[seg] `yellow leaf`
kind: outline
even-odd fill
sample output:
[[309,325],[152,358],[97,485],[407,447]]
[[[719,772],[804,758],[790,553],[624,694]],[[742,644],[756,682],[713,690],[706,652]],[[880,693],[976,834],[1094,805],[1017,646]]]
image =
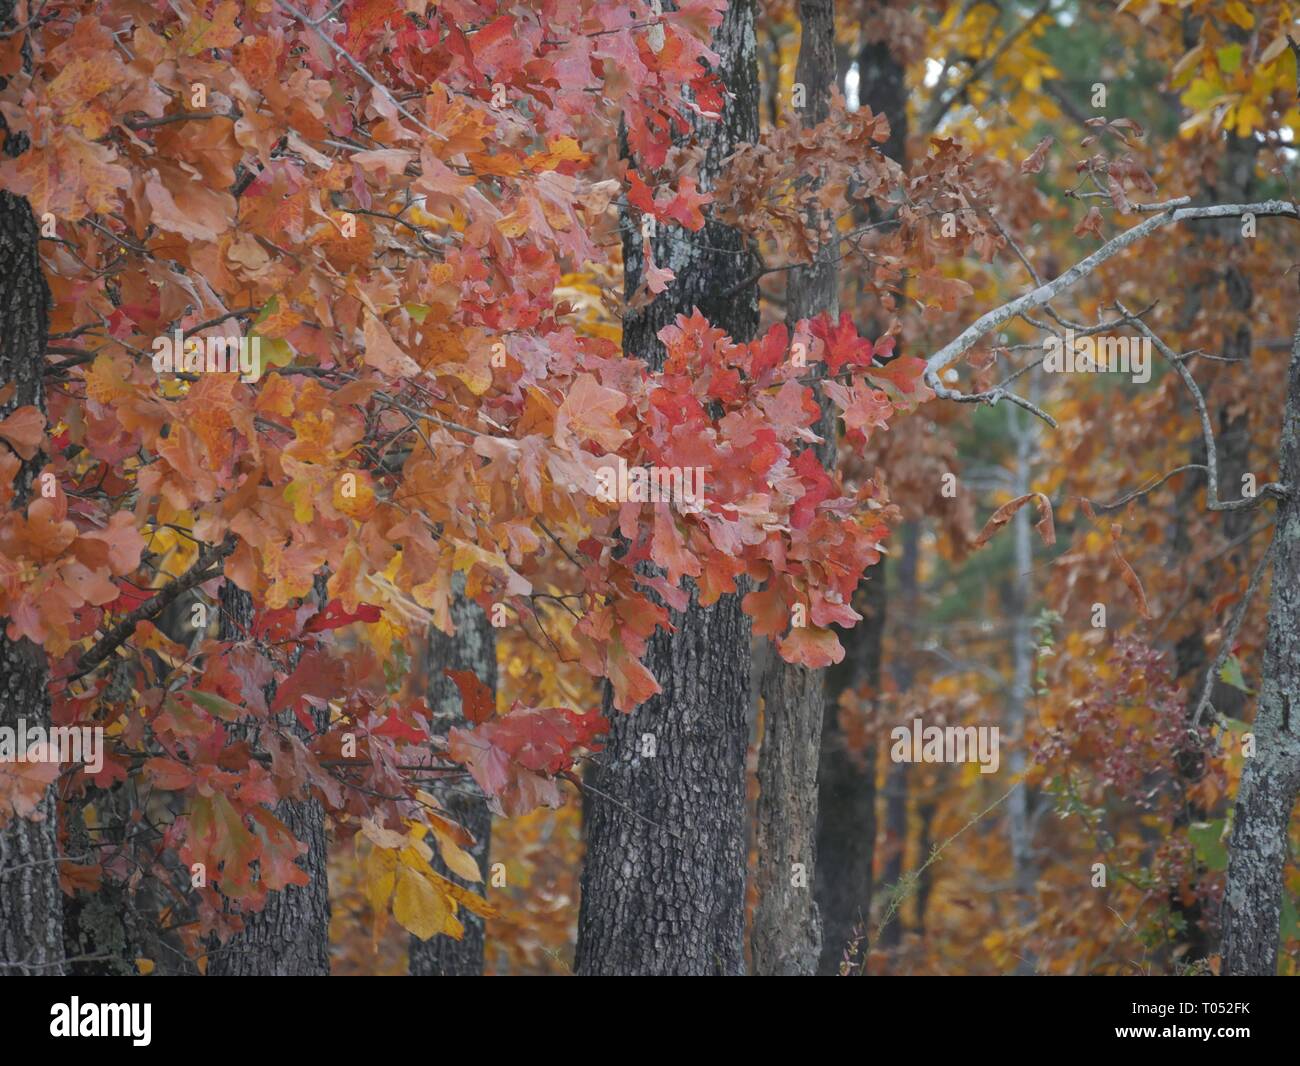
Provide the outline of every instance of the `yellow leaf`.
[[1263,124],[1264,117],[1258,106],[1251,101],[1238,107],[1236,113],[1236,132],[1239,137],[1246,137],[1250,136],[1255,127]]
[[361,821],[361,829],[365,837],[382,848],[393,849],[404,847],[407,841],[406,835],[397,831],[385,829],[372,819],[364,816]]
[[1255,25],[1255,18],[1240,0],[1230,0],[1225,6],[1224,13],[1227,18],[1242,28],[1249,30]]
[[1278,57],[1287,47],[1287,40],[1285,35],[1276,38],[1261,54],[1258,61],[1262,65],[1266,65]]
[[454,842],[449,835],[435,827],[434,834],[438,844],[441,857],[449,870],[464,880],[472,882],[482,882],[482,875],[477,862],[472,855]]
[[398,878],[394,900],[393,913],[399,923],[407,930],[421,939],[426,940],[444,931],[451,913],[447,902],[424,877],[404,868]]
[[364,866],[366,877],[366,892],[371,907],[377,914],[386,912],[395,884],[396,859],[393,852],[380,848],[371,848],[366,856]]
[[499,912],[482,897],[437,874],[433,874],[432,879],[435,885],[450,899],[462,905],[472,912],[486,918],[492,918],[497,917]]
[[550,143],[546,151],[530,156],[527,161],[528,169],[534,172],[554,170],[565,162],[585,163],[589,158],[573,137],[558,137]]

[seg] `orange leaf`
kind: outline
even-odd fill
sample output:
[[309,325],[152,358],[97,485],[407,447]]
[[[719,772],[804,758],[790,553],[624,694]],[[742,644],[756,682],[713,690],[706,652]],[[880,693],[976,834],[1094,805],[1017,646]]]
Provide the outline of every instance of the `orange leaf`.
[[631,434],[618,423],[617,415],[628,403],[627,397],[617,390],[601,386],[593,375],[584,372],[576,380],[557,413],[555,429],[556,443],[564,442],[566,430],[572,432],[581,441],[590,439],[608,451],[615,451]]
[[462,713],[466,719],[476,724],[487,721],[493,717],[495,709],[491,689],[471,671],[446,668],[443,673],[453,681],[460,693],[462,702]]
[[0,422],[0,437],[7,441],[24,460],[29,460],[34,457],[44,436],[45,417],[35,406],[27,405],[16,409]]
[[1123,528],[1117,524],[1113,524],[1111,528],[1111,545],[1112,553],[1120,568],[1121,579],[1134,595],[1137,600],[1139,612],[1142,618],[1149,621],[1152,617],[1144,590],[1135,572],[1119,550],[1118,543],[1119,536]]

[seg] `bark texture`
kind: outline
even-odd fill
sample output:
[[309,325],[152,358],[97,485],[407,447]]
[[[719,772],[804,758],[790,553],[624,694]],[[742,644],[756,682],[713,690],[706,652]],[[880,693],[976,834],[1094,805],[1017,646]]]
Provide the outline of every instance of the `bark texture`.
[[1223,913],[1222,971],[1224,975],[1275,975],[1279,948],[1283,871],[1287,856],[1291,815],[1300,785],[1300,624],[1300,320],[1293,341],[1280,452],[1281,480],[1289,493],[1279,506],[1274,537],[1271,594],[1261,687],[1253,727],[1257,755],[1246,759],[1234,811]]
[[[915,679],[916,620],[919,609],[918,572],[920,530],[917,520],[909,520],[900,527],[899,538],[901,549],[897,571],[898,580],[897,593],[900,610],[897,615],[895,653],[891,669],[900,702],[911,689]],[[885,808],[882,883],[895,890],[902,880],[907,850],[910,764],[899,762],[890,764],[884,787]],[[901,902],[893,917],[880,931],[879,947],[892,951],[900,945],[903,931],[902,906]]]
[[[1032,675],[1034,654],[1031,627],[1034,595],[1032,533],[1029,508],[1021,507],[1014,516],[1014,568],[1011,577],[1010,613],[1013,619],[1013,683],[1006,704],[1003,738],[1012,744],[1007,765],[1013,777],[1021,777],[1026,769],[1025,728],[1028,707],[1033,694]],[[1018,922],[1027,930],[1034,922],[1036,872],[1032,843],[1032,815],[1028,788],[1022,779],[1008,798],[1008,842],[1011,851]],[[1013,494],[1018,497],[1029,493],[1032,480],[1032,459],[1037,447],[1037,426],[1033,419],[1020,410],[1007,406],[1008,430],[1017,447]],[[1021,947],[1015,973],[1022,976],[1035,972],[1035,956],[1028,947]],[[1030,398],[1036,401],[1036,387],[1031,380]]]
[[[62,899],[58,883],[58,847],[55,791],[53,785],[46,793],[34,819],[14,817],[0,829],[0,973],[61,976],[63,969]],[[43,371],[50,299],[39,256],[37,224],[27,200],[0,190],[0,385],[15,385],[15,393],[0,408],[0,419],[19,406],[32,405],[44,410]],[[44,651],[27,639],[12,641],[3,633],[8,620],[0,619],[0,726],[14,727],[23,719],[29,728],[51,726],[47,660]],[[21,465],[12,506],[24,510],[31,495],[33,479],[46,457],[39,453]]]
[[[1232,314],[1223,317],[1223,336],[1218,348],[1225,358],[1249,365],[1253,347],[1251,316],[1253,291],[1249,275],[1241,268],[1237,258],[1243,243],[1239,218],[1204,223],[1196,239],[1203,243],[1204,273],[1192,286],[1179,326],[1188,327],[1219,287]],[[1207,403],[1212,405],[1219,465],[1219,484],[1237,492],[1242,474],[1251,469],[1249,414],[1241,408],[1231,377],[1219,373],[1204,386]],[[1257,147],[1253,137],[1243,138],[1227,133],[1219,171],[1202,182],[1206,202],[1245,202],[1254,194]],[[1169,890],[1169,910],[1183,919],[1172,952],[1182,963],[1191,965],[1207,958],[1213,947],[1213,930],[1199,895],[1189,899],[1176,887]],[[1214,652],[1205,645],[1205,626],[1196,625],[1175,644],[1175,668],[1188,693],[1184,711],[1189,723],[1199,704],[1203,681]],[[1212,604],[1225,588],[1224,574],[1239,574],[1246,564],[1248,545],[1242,544],[1228,552],[1221,567],[1196,567],[1183,609],[1189,617],[1208,618]],[[1201,533],[1186,516],[1196,514],[1205,482],[1199,477],[1188,477],[1173,503],[1171,552],[1177,556],[1174,566],[1193,559],[1203,546]],[[1206,773],[1205,753],[1193,740],[1175,755],[1175,771],[1187,796],[1172,824],[1175,832],[1209,817],[1204,804],[1193,798],[1193,789]],[[1227,717],[1242,718],[1245,694],[1215,678],[1212,696],[1214,708]],[[1239,510],[1218,515],[1224,539],[1231,543],[1241,536],[1256,518],[1250,510]],[[1198,433],[1189,462],[1204,465],[1209,461],[1203,438]],[[1219,246],[1208,245],[1209,237],[1217,238]]]
[[818,875],[813,888],[824,930],[817,974],[837,975],[843,968],[851,973],[858,960],[848,954],[850,944],[865,934],[871,906],[876,828],[875,745],[859,756],[849,750],[839,716],[839,695],[866,686],[873,694],[880,692],[882,645],[887,606],[882,558],[869,581],[859,585],[853,605],[864,617],[853,630],[839,632],[846,651],[845,659],[828,671],[819,758],[817,843]]
[[[436,735],[444,736],[453,726],[464,723],[460,694],[453,681],[445,676],[444,669],[471,671],[495,694],[498,686],[495,635],[485,611],[460,591],[453,597],[451,611],[456,634],[452,637],[432,628],[428,647],[427,670],[429,702],[433,712],[432,729]],[[483,918],[462,908],[457,915],[466,927],[462,940],[437,935],[425,941],[412,937],[409,953],[409,972],[415,976],[481,976],[484,968],[485,923]],[[493,818],[486,798],[472,779],[433,789],[449,816],[473,835],[475,843],[468,849],[486,878]],[[483,886],[466,882],[446,868],[436,853],[432,863],[437,872],[476,893]]]
[[[613,726],[586,796],[587,841],[575,966],[578,974],[739,974],[744,972],[745,778],[751,628],[736,595],[723,596],[712,608],[701,607],[693,584],[686,612],[672,612],[673,633],[658,631],[650,640],[645,661],[663,690],[628,716],[613,710],[608,687],[604,703]],[[652,239],[655,261],[674,270],[676,280],[647,307],[629,311],[624,323],[624,352],[661,368],[665,353],[655,334],[679,315],[696,309],[739,342],[753,338],[758,326],[757,289],[751,277],[751,255],[741,234],[711,220],[699,233],[659,225]],[[693,137],[705,151],[699,175],[701,189],[712,189],[726,156],[757,133],[757,76],[753,3],[739,0],[729,6],[711,44],[720,57],[719,74],[731,94],[719,123],[697,119]],[[624,216],[625,292],[636,292],[644,270],[639,219]],[[653,755],[641,740],[645,733],[653,738]]]
[[[329,974],[328,933],[330,912],[327,871],[327,845],[324,810],[317,798],[280,800],[273,813],[299,841],[308,845],[308,851],[296,861],[311,876],[308,886],[290,885],[282,891],[270,892],[263,910],[244,915],[244,928],[225,944],[211,952],[207,973],[211,976],[325,976]],[[225,640],[246,639],[254,617],[251,597],[227,580],[221,591],[220,638]],[[279,715],[279,723],[305,739],[306,733],[290,711]],[[256,750],[260,733],[255,725],[249,727],[249,739]],[[319,730],[325,723],[317,718],[316,726]]]
[[[839,703],[842,693],[866,685],[874,694],[880,691],[882,647],[887,612],[886,585],[887,560],[883,557],[855,593],[854,606],[865,618],[852,630],[839,634],[847,652],[845,660],[827,673],[819,767],[816,898],[824,931],[818,973],[826,975],[855,971],[857,959],[846,957],[846,949],[856,941],[860,951],[871,910],[876,834],[876,751],[874,746],[859,757],[848,751],[839,719]],[[851,61],[857,65],[859,104],[889,117],[891,133],[881,150],[898,163],[904,162],[907,131],[906,91],[903,65],[892,55],[887,42],[873,42],[844,57],[840,71],[841,83]],[[882,330],[878,324],[868,326],[868,334],[877,335]]]
[[[773,648],[763,680],[763,730],[758,771],[759,795],[757,810],[757,899],[751,941],[753,970],[757,975],[813,975],[821,954],[821,925],[813,887],[816,880],[817,778],[825,698],[825,672],[785,662]],[[806,93],[801,119],[805,126],[815,126],[828,117],[836,70],[833,0],[800,0],[799,9],[802,31],[795,81]],[[787,319],[792,323],[829,311],[834,317],[838,311],[836,258],[837,246],[829,219],[816,212],[810,222],[826,230],[813,263],[790,272],[787,293]],[[822,415],[816,430],[824,441],[816,450],[825,468],[834,466],[836,428],[830,406],[818,391]],[[816,363],[814,372],[819,376],[825,364]]]

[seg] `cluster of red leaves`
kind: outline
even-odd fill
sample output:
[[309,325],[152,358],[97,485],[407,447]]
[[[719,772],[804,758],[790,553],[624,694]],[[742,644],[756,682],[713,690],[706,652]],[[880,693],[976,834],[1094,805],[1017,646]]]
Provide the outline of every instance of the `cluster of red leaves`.
[[[724,104],[705,44],[724,4],[692,0],[661,16],[645,4],[576,0],[525,8],[474,0],[393,4],[309,2],[70,4],[0,44],[4,121],[30,145],[0,166],[0,180],[56,223],[58,240],[42,246],[54,301],[51,331],[79,353],[50,364],[49,438],[35,409],[16,410],[1,424],[0,491],[14,499],[21,457],[51,489],[0,520],[0,613],[52,656],[56,720],[107,726],[114,740],[103,772],[65,780],[65,801],[136,775],[176,804],[155,849],[130,861],[161,871],[206,866],[195,936],[221,932],[297,878],[300,845],[271,812],[278,800],[315,795],[345,835],[368,823],[380,841],[413,820],[432,828],[447,857],[457,841],[409,777],[411,766],[470,773],[505,811],[558,801],[556,781],[601,730],[597,715],[522,706],[496,718],[471,709],[470,723],[435,752],[425,702],[400,669],[428,623],[451,632],[452,575],[463,574],[475,599],[532,617],[535,593],[559,586],[577,603],[576,656],[627,711],[659,689],[639,660],[649,636],[687,601],[681,580],[694,578],[706,604],[733,590],[741,573],[764,584],[744,605],[790,660],[817,667],[843,656],[830,624],[852,625],[851,593],[887,533],[888,499],[869,481],[850,491],[816,461],[818,406],[807,368],[786,357],[796,339],[838,379],[824,386],[856,444],[929,395],[917,380],[922,363],[860,338],[848,319],[779,328],[753,343],[735,344],[696,314],[665,329],[668,363],[658,374],[576,328],[558,291],[565,273],[607,256],[592,235],[609,206],[606,153],[621,117],[643,173],[659,172],[689,110],[713,114]],[[255,624],[242,638],[179,643],[146,622],[130,636],[126,698],[110,693],[120,668],[85,674],[78,662],[89,642],[174,576],[153,546],[176,535],[201,545],[234,544],[221,575],[253,597]],[[703,509],[604,500],[598,471],[618,462],[706,471]],[[200,339],[244,334],[261,344],[257,381],[192,365],[159,374],[150,354],[178,330]],[[628,201],[666,224],[700,228],[709,199],[688,179],[659,191],[627,172]],[[790,628],[794,605],[807,606],[809,626]],[[103,866],[127,876],[126,852]],[[323,573],[327,607],[311,601]],[[220,577],[199,585],[214,598]]]

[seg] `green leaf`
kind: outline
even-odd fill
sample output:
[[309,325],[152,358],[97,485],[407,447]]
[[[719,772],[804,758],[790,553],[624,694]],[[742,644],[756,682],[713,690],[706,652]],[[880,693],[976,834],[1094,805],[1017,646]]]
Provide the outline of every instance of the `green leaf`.
[[254,319],[254,324],[264,321],[276,312],[279,307],[279,303],[278,296],[272,296],[260,310]]
[[1228,852],[1221,839],[1224,828],[1223,818],[1212,822],[1194,823],[1188,827],[1188,838],[1192,842],[1196,856],[1210,871],[1225,871],[1228,863]]
[[293,361],[295,353],[291,345],[282,338],[269,338],[255,334],[259,343],[259,349],[263,366],[269,365],[279,367],[287,366]]
[[197,690],[191,690],[185,693],[191,700],[205,710],[226,721],[235,721],[245,716],[244,709],[213,693]]
[[1238,44],[1233,44],[1216,50],[1219,69],[1226,74],[1231,74],[1239,68],[1242,57],[1242,46]]
[[407,303],[402,306],[417,323],[423,324],[430,310],[430,306],[414,303]]
[[1219,680],[1232,687],[1249,694],[1253,695],[1255,691],[1246,684],[1239,659],[1234,655],[1228,658],[1219,672]]
[[1280,934],[1283,942],[1292,939],[1300,938],[1300,919],[1294,898],[1288,893],[1284,892],[1282,900]]

